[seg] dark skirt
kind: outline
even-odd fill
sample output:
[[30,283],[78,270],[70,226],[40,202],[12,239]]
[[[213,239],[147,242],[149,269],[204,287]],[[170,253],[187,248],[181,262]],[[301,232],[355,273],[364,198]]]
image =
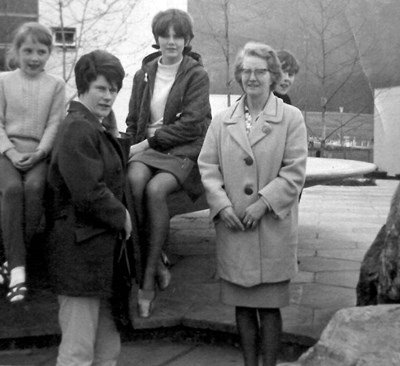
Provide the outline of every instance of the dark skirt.
[[289,291],[289,280],[275,283],[264,283],[249,287],[244,287],[222,279],[220,279],[220,293],[221,301],[225,304],[235,306],[259,308],[280,308],[289,305],[289,300],[290,296]]
[[150,148],[140,153],[136,154],[129,159],[129,163],[136,161],[136,162],[140,162],[150,167],[157,169],[161,171],[167,172],[175,176],[179,183],[183,186],[184,183],[193,169],[195,163],[190,159],[186,157],[180,157],[165,153],[159,152],[155,150]]

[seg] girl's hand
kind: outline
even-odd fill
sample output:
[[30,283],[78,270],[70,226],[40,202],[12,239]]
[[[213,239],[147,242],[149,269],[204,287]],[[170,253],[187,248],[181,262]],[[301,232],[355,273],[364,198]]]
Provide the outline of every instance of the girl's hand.
[[18,166],[25,158],[24,154],[23,154],[19,152],[14,148],[12,149],[10,149],[5,152],[5,155],[17,169],[19,169]]
[[38,150],[32,153],[26,153],[22,154],[21,153],[22,157],[16,166],[19,170],[23,171],[27,171],[32,168],[38,163],[45,158],[45,154],[42,150]]
[[130,149],[129,158],[130,158],[134,155],[138,153],[142,152],[148,149],[149,147],[149,145],[148,140],[145,140],[141,142],[136,144],[132,145]]
[[257,226],[258,222],[265,213],[266,212],[268,208],[265,202],[260,198],[257,201],[246,208],[244,216],[242,220],[242,222],[246,229],[253,229]]
[[240,230],[244,232],[245,228],[231,206],[228,206],[220,211],[219,215],[221,219],[224,223],[227,228],[233,230]]

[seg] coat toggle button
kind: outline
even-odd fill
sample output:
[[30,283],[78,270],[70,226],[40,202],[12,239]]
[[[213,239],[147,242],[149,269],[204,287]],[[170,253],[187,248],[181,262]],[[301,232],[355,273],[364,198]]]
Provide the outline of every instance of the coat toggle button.
[[244,160],[247,166],[248,164],[249,166],[253,164],[253,159],[249,156],[244,159]]

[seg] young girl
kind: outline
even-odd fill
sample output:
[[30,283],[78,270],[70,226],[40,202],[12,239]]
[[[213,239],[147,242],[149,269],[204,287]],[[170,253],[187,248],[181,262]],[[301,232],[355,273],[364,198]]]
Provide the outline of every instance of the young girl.
[[160,289],[165,289],[170,281],[170,275],[160,258],[169,227],[169,217],[167,198],[169,194],[183,188],[188,192],[194,187],[188,187],[189,175],[199,174],[196,163],[211,117],[211,110],[209,100],[209,80],[208,75],[202,64],[200,55],[191,51],[190,43],[193,37],[193,24],[189,14],[179,9],[167,9],[156,14],[152,22],[152,30],[159,52],[148,55],[143,61],[142,68],[135,74],[127,119],[127,134],[131,136],[133,141],[128,169],[128,177],[132,191],[134,207],[137,220],[136,225],[140,231],[140,244],[147,249],[146,263],[138,294],[138,310],[141,317],[150,317],[155,295],[156,282]]
[[24,24],[17,30],[8,57],[8,67],[17,69],[0,74],[0,170],[1,224],[2,238],[7,262],[0,266],[0,283],[9,282],[8,300],[12,303],[18,302],[24,299],[27,293],[25,268],[26,245],[30,243],[42,215],[42,203],[47,171],[47,157],[51,151],[58,126],[65,114],[65,84],[62,79],[47,74],[44,69],[52,48],[52,34],[47,28],[35,21]]

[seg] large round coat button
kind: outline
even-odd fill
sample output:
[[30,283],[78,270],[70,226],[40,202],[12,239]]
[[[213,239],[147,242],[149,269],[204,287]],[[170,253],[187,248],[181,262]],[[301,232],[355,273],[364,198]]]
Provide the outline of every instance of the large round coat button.
[[250,187],[245,187],[244,191],[246,195],[250,195],[253,194],[253,189]]
[[244,160],[247,166],[248,164],[249,166],[253,164],[253,159],[249,156],[244,159]]

